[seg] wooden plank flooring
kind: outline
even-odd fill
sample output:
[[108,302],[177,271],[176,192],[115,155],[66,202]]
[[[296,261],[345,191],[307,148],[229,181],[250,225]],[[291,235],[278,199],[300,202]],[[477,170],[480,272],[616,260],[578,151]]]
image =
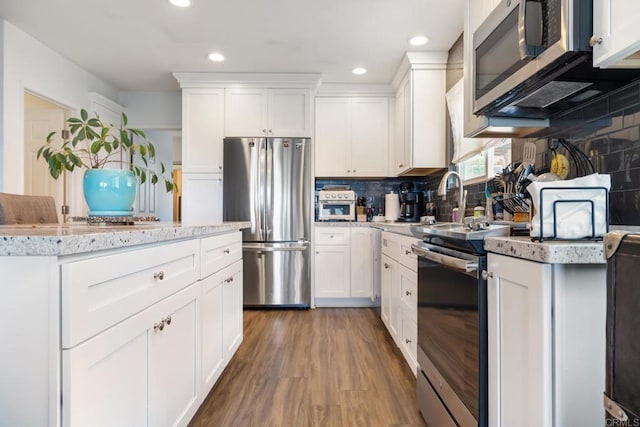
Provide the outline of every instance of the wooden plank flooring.
[[415,378],[392,340],[374,309],[314,309],[316,310],[244,311],[244,341],[236,354],[192,421],[191,427],[260,426],[304,427],[309,426],[426,426],[415,405]]

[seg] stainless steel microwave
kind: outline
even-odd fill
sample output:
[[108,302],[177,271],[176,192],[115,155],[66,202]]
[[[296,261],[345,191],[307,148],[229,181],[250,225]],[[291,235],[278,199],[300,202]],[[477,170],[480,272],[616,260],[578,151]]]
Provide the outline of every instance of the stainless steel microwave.
[[474,74],[473,78],[474,114],[492,117],[548,118],[628,83],[640,75],[640,70],[605,70],[592,67],[591,47],[593,6],[592,0],[503,0],[473,34]]

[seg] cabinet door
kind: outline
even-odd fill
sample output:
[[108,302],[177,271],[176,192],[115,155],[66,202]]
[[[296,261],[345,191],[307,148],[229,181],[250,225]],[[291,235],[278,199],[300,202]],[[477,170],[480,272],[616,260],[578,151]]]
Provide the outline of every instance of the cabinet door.
[[519,425],[552,426],[552,344],[551,305],[553,285],[550,265],[537,263],[490,253],[488,257],[488,271],[492,276],[488,281],[488,332],[489,382],[489,425],[505,427]]
[[220,89],[183,89],[182,96],[182,139],[182,173],[222,173],[223,167],[224,107],[224,91]]
[[332,245],[321,246],[317,245],[315,255],[315,295],[320,298],[327,297],[349,297],[350,293],[350,271],[349,267],[350,263],[350,249],[348,245],[340,246],[330,246]]
[[350,165],[351,161],[350,154],[350,99],[343,97],[338,98],[316,98],[315,143],[315,177],[341,177],[348,176],[351,171]]
[[446,72],[443,66],[442,69],[419,69],[410,71],[412,75],[411,90],[412,97],[411,124],[411,137],[410,141],[412,168],[443,168],[447,166],[446,159],[446,138],[445,127],[446,123],[445,106],[445,95],[446,91],[445,82]]
[[367,298],[372,296],[374,279],[373,271],[374,267],[373,262],[374,258],[373,253],[373,229],[353,227],[351,231],[350,258],[350,297],[362,297]]
[[362,98],[353,98],[351,105],[351,165],[352,175],[362,177],[384,177],[388,175],[387,169],[389,144],[389,104],[387,97],[364,97]]
[[200,302],[201,288],[199,283],[188,288],[188,292],[176,295],[159,303],[153,308],[156,315],[154,323],[164,323],[163,329],[153,333],[150,337],[149,366],[149,426],[186,426],[197,410],[201,402],[200,339]]
[[593,63],[594,67],[624,66],[636,68],[640,67],[640,58],[637,54],[632,58],[627,58],[640,50],[640,27],[637,22],[640,15],[640,3],[636,0],[593,0],[593,22],[594,36],[602,39],[601,43],[594,45],[593,50]]
[[227,269],[223,269],[217,273],[209,276],[202,281],[202,327],[201,331],[202,335],[202,393],[205,397],[213,387],[223,370],[225,365],[225,359],[223,337],[223,289],[224,281],[229,275]]
[[[196,338],[197,299],[200,293],[199,285],[192,285],[109,329],[72,349],[62,351],[62,368],[63,406],[62,425],[67,426],[111,426],[166,425],[185,425],[195,412],[199,403],[197,396],[199,392],[196,358],[198,342]],[[161,331],[153,328],[170,314],[173,322]],[[159,403],[169,401],[167,408],[160,408]],[[172,379],[169,384],[163,384],[163,377]],[[154,391],[152,387],[162,384],[163,389]],[[171,341],[162,344],[160,340]],[[166,396],[157,396],[162,392]]]
[[396,95],[396,127],[395,156],[395,170],[397,176],[407,171],[411,166],[411,140],[412,136],[411,129],[411,86],[410,75],[408,75],[401,84]]
[[267,99],[268,95],[266,89],[225,89],[225,122],[225,136],[230,137],[248,137],[267,136]]
[[381,318],[383,322],[387,327],[391,334],[395,338],[395,332],[392,331],[391,315],[392,295],[392,284],[393,276],[392,261],[390,257],[382,253],[381,260]]
[[225,355],[225,365],[229,361],[240,345],[243,339],[243,284],[242,261],[237,261],[225,270],[226,274],[223,280],[222,298],[223,302],[223,339]]
[[285,137],[310,137],[312,133],[311,118],[311,93],[309,90],[295,89],[270,89],[268,92],[268,126],[267,130],[268,136]]
[[208,174],[182,173],[181,204],[180,214],[182,223],[194,225],[199,224],[213,224],[222,222],[223,188],[223,174]]

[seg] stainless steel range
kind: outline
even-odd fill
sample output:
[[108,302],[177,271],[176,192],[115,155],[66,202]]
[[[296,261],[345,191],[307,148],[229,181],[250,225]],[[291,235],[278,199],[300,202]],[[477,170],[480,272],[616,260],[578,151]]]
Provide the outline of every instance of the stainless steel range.
[[412,248],[418,256],[418,343],[417,356],[420,369],[417,380],[417,405],[428,425],[441,427],[448,426],[488,426],[487,338],[487,282],[480,272],[486,270],[486,253],[483,246],[484,236],[509,235],[509,227],[505,225],[489,225],[484,218],[466,218],[466,224],[450,223],[411,227],[412,232],[424,241]]

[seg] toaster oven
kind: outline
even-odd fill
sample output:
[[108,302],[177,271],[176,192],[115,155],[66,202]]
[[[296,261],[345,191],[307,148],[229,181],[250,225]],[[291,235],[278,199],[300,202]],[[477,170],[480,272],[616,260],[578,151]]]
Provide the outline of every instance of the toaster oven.
[[323,221],[341,220],[344,221],[354,221],[356,218],[356,201],[355,192],[351,190],[320,190],[318,196],[318,220]]

